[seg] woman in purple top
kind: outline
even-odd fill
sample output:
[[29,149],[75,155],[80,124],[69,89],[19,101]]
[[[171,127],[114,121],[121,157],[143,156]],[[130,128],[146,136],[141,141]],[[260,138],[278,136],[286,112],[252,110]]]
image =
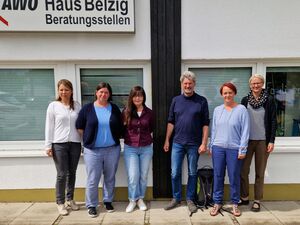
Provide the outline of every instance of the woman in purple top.
[[144,89],[140,86],[136,86],[131,89],[126,107],[123,111],[122,115],[125,128],[124,141],[124,157],[128,178],[128,192],[129,204],[126,209],[126,212],[131,213],[137,205],[140,210],[147,210],[147,207],[143,200],[146,191],[148,172],[153,153],[152,139],[153,125],[154,123],[152,110],[145,105],[146,97]]

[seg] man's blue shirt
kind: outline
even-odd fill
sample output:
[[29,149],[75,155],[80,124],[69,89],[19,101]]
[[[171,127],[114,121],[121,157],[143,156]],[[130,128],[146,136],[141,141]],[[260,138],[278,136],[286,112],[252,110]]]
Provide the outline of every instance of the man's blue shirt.
[[174,124],[174,137],[173,142],[184,145],[201,145],[202,141],[202,130],[203,126],[209,126],[209,117],[208,104],[206,98],[195,93],[192,96],[188,97],[182,94],[173,98],[172,101],[169,112],[168,122]]

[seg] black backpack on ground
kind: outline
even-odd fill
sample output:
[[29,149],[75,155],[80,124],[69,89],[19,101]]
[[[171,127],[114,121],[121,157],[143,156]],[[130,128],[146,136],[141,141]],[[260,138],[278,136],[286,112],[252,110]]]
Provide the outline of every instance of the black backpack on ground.
[[213,168],[209,166],[205,166],[197,170],[197,181],[196,190],[195,205],[202,210],[204,208],[208,209],[206,208],[213,206],[213,179],[214,175],[213,172]]

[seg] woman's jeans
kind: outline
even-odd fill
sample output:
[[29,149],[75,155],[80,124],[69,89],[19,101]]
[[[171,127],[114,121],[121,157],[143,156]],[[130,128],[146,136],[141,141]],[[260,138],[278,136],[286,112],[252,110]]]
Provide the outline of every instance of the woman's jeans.
[[81,152],[81,143],[69,142],[65,143],[57,143],[52,145],[53,157],[55,164],[57,172],[56,185],[56,200],[57,204],[65,204],[65,190],[67,190],[66,197],[67,195],[67,200],[73,200],[74,194],[76,176],[76,172]]
[[173,143],[172,147],[171,160],[171,165],[172,173],[171,171],[172,183],[172,190],[173,198],[179,201],[181,200],[182,186],[182,165],[185,154],[187,155],[188,171],[188,178],[186,198],[188,200],[194,200],[195,196],[195,190],[197,179],[197,168],[198,160],[199,156],[198,151],[199,146],[195,145],[182,145],[177,143]]
[[133,147],[126,145],[124,147],[124,157],[126,169],[128,177],[128,196],[129,200],[134,201],[144,198],[147,186],[148,171],[152,159],[153,153],[153,148],[152,144],[147,146],[141,147]]
[[242,161],[238,159],[238,149],[232,149],[224,148],[216,146],[212,146],[212,158],[214,170],[214,176],[213,199],[216,204],[223,204],[224,186],[224,182],[226,167],[227,165],[227,170],[229,178],[230,186],[230,196],[232,204],[238,204],[240,197],[240,176]]
[[91,150],[91,149],[84,148],[84,159],[86,166],[87,179],[86,190],[86,207],[97,207],[99,202],[98,193],[98,189],[100,180],[102,173],[104,177],[103,182],[103,202],[112,202],[114,197],[115,179],[115,175],[117,170],[120,154],[120,145],[115,146],[105,147]]

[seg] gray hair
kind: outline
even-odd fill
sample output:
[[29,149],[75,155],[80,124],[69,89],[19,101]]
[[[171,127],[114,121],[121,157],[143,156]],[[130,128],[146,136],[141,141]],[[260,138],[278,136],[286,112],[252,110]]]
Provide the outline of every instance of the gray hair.
[[196,82],[196,77],[194,73],[190,71],[184,71],[180,77],[180,82],[182,83],[185,78],[189,80],[192,80],[195,84]]
[[256,78],[260,79],[263,83],[264,85],[265,81],[265,80],[263,76],[259,74],[254,74],[250,77],[249,81],[249,85],[253,79]]

